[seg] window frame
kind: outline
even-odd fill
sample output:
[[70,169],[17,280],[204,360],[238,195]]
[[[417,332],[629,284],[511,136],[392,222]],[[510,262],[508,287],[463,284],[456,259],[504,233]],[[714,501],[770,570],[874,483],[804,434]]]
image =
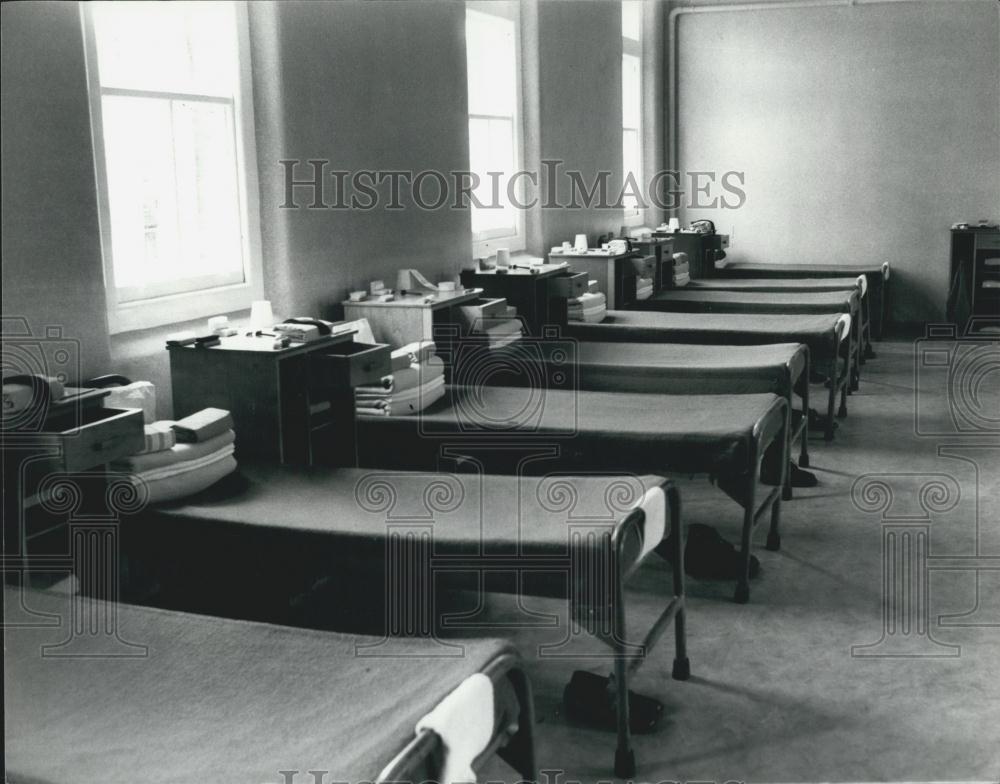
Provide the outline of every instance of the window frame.
[[[477,114],[467,111],[467,128],[473,119],[489,120],[494,119],[510,119],[514,132],[514,162],[516,169],[511,175],[524,169],[523,82],[520,14],[519,4],[515,1],[505,2],[501,0],[468,0],[465,4],[466,15],[470,11],[507,20],[513,23],[515,43],[514,48],[515,105],[513,115]],[[473,258],[484,258],[495,255],[498,248],[507,248],[512,252],[524,251],[526,244],[524,210],[514,207],[515,225],[513,235],[505,229],[494,229],[472,233]],[[524,177],[516,183],[516,196],[521,204],[525,203]],[[473,209],[470,205],[470,224]]]
[[209,284],[192,290],[137,299],[121,299],[115,282],[109,190],[102,109],[104,95],[185,100],[200,103],[230,104],[229,99],[217,96],[101,86],[94,18],[89,2],[80,4],[84,40],[99,218],[109,334],[115,334],[165,326],[218,314],[247,310],[252,302],[264,297],[259,182],[254,122],[248,10],[245,2],[232,0],[236,27],[239,83],[232,99],[243,266],[243,281],[236,283]]
[[[635,57],[638,65],[638,94],[639,98],[637,127],[626,126],[622,116],[622,141],[624,150],[624,135],[626,131],[634,130],[637,136],[638,148],[639,171],[635,173],[638,186],[641,191],[643,174],[646,164],[644,158],[643,121],[644,117],[643,52],[643,9],[640,0],[622,0],[623,6],[627,2],[633,2],[638,5],[639,21],[639,40],[633,39],[625,36],[623,27],[622,38],[622,68],[623,74],[625,69],[625,57]],[[642,225],[645,219],[641,195],[640,204],[633,210],[623,206],[623,222],[626,227],[633,227]],[[624,188],[626,173],[623,159],[622,182]]]

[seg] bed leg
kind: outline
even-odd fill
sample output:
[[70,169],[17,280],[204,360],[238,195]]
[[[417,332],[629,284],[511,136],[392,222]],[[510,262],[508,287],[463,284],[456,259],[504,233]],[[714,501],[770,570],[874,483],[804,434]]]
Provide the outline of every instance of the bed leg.
[[840,388],[840,403],[837,415],[840,419],[847,416],[847,404],[846,399],[849,392],[851,373],[851,362],[852,362],[850,337],[848,339],[845,371],[842,378],[839,373],[839,368],[835,371],[834,376],[833,389]]
[[837,356],[835,355],[832,363],[830,379],[830,386],[828,398],[825,438],[826,443],[834,440],[834,412],[838,387],[838,377]]
[[[614,594],[615,598],[614,616],[614,681],[617,727],[617,743],[614,762],[614,774],[620,778],[630,778],[635,775],[636,767],[634,751],[631,746],[628,665],[626,646],[626,623],[624,595],[621,575],[622,571],[619,567]],[[674,538],[679,541],[683,536],[679,535]]]
[[734,595],[734,602],[742,604],[749,602],[750,594],[749,580],[751,549],[751,540],[755,514],[756,498],[755,492],[760,471],[758,458],[756,464],[756,470],[751,473],[745,504],[743,527],[741,537],[741,546],[742,568],[736,587]]
[[522,709],[518,718],[518,730],[507,746],[497,751],[498,755],[514,768],[522,776],[524,781],[535,781],[538,776],[534,748],[534,712],[531,685],[522,669],[511,670],[509,676]]
[[686,622],[684,565],[683,561],[684,541],[680,512],[680,498],[678,490],[671,486],[668,491],[668,499],[673,551],[673,594],[682,603],[674,619],[675,647],[675,655],[672,671],[672,678],[676,680],[687,680],[690,676],[690,663],[687,655],[686,642]]
[[799,464],[802,468],[809,468],[808,442],[809,438],[809,408],[810,402],[809,397],[810,359],[807,352],[806,364],[804,371],[802,389],[801,395],[803,404],[802,409],[803,420],[800,449]]
[[767,537],[765,548],[770,551],[779,551],[781,546],[781,539],[779,530],[780,520],[780,501],[775,499],[771,508],[771,515],[770,528]]
[[849,381],[848,390],[848,395],[859,389],[860,383],[860,334],[855,334],[855,326],[852,326],[852,332],[849,343],[848,366],[850,370],[848,377]]
[[871,294],[870,292],[865,295],[863,303],[865,321],[864,330],[865,344],[864,355],[866,359],[874,359],[876,356],[872,345],[871,302]]
[[634,752],[630,749],[625,750],[618,748],[615,753],[614,773],[617,778],[628,779],[634,777],[636,772],[636,765]]
[[616,647],[615,664],[615,696],[617,712],[617,743],[614,762],[614,774],[620,778],[632,778],[636,772],[636,764],[634,751],[631,747],[629,720],[629,700],[627,668],[624,647],[619,643]]

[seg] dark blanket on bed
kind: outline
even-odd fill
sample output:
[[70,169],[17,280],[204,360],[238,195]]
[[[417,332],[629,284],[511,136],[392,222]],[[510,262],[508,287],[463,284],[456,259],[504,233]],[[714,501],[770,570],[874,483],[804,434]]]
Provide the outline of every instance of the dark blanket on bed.
[[[283,781],[280,770],[304,771],[327,770],[339,781],[370,781],[413,738],[415,724],[464,679],[511,649],[507,643],[494,640],[463,641],[463,655],[442,658],[440,648],[430,641],[393,639],[393,659],[358,655],[355,646],[375,639],[120,605],[116,612],[120,639],[145,648],[145,655],[134,658],[42,657],[42,645],[57,645],[68,638],[69,596],[24,591],[26,606],[63,622],[59,628],[7,628],[4,672],[7,776],[11,782],[75,784],[233,782],[252,784]],[[108,640],[77,639],[75,653],[138,653],[142,649],[109,648]],[[21,608],[20,590],[5,588],[5,617],[10,621]],[[104,606],[77,597],[85,613]]]
[[792,394],[792,386],[805,369],[807,350],[802,344],[789,343],[746,346],[710,346],[676,343],[635,343],[589,342],[569,343],[568,349],[540,341],[540,350],[551,368],[558,360],[576,371],[579,388],[615,392],[647,392],[677,394],[739,394],[759,392],[772,392],[787,398]]
[[857,275],[864,274],[882,279],[883,275],[881,263],[861,264],[799,264],[732,262],[720,270],[720,274],[747,277],[826,277],[833,275]]
[[840,314],[769,315],[765,314],[699,314],[609,310],[606,318],[601,323],[593,324],[571,322],[566,329],[567,336],[585,341],[620,342],[684,343],[718,345],[752,345],[795,342],[809,346],[813,363],[831,360],[836,348],[835,326]]
[[692,280],[686,285],[685,290],[788,292],[792,291],[807,292],[852,291],[858,289],[857,276],[852,277],[790,278],[707,278]]
[[762,292],[758,291],[738,292],[682,289],[662,290],[648,299],[633,303],[632,307],[641,310],[662,310],[675,312],[792,314],[850,312],[856,310],[858,301],[856,292]]
[[[568,510],[546,503],[555,494],[568,491],[574,500],[573,516],[623,521],[648,488],[665,484],[664,478],[648,475],[529,477],[358,469],[286,467],[245,464],[233,476],[182,503],[158,506],[144,512],[137,525],[157,525],[168,531],[206,531],[228,528],[239,537],[270,535],[274,541],[297,542],[301,551],[334,553],[346,551],[383,556],[388,523],[397,520],[424,522],[431,527],[436,554],[476,553],[482,545],[488,550],[507,549],[518,542],[526,556],[566,552]],[[611,504],[608,493],[618,500]]]
[[[488,446],[510,441],[520,445],[557,446],[561,455],[557,463],[563,470],[642,471],[744,475],[750,470],[754,428],[761,422],[784,421],[779,398],[771,394],[731,395],[672,395],[561,390],[493,386],[449,387],[445,398],[416,416],[358,418],[359,457],[362,465],[401,468],[433,468],[442,443],[460,449],[463,443]],[[482,449],[484,459],[495,459],[491,449]]]

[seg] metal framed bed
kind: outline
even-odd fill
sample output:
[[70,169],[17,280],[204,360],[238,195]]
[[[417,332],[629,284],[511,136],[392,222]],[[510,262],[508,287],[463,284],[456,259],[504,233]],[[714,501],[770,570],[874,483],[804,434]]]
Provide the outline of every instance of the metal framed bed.
[[[788,455],[792,454],[795,443],[799,445],[798,462],[804,468],[809,466],[810,359],[808,345],[792,343],[745,346],[702,346],[678,343],[624,343],[526,338],[508,349],[520,363],[541,362],[549,374],[569,368],[575,375],[577,387],[581,390],[695,395],[773,393],[787,400],[790,419],[788,430]],[[784,500],[792,499],[791,471],[787,471]],[[800,395],[801,407],[796,411],[795,394]]]
[[860,367],[864,362],[864,354],[861,350],[864,332],[864,322],[860,295],[856,289],[827,292],[802,292],[716,291],[685,288],[661,290],[648,299],[632,303],[628,309],[646,311],[688,313],[745,313],[779,315],[784,314],[795,315],[804,314],[849,313],[852,320],[852,345],[851,358],[852,372],[850,389],[857,389],[860,379]]
[[813,292],[858,291],[861,303],[861,314],[860,336],[862,343],[862,360],[876,357],[872,344],[872,311],[866,275],[861,274],[853,277],[802,278],[755,278],[719,277],[696,279],[691,280],[685,288],[689,290],[744,292]]
[[[369,638],[149,608],[9,586],[4,588],[5,640],[6,771],[10,781],[83,784],[143,781],[162,782],[219,780],[280,781],[283,771],[331,770],[340,781],[438,781],[449,762],[446,745],[436,730],[413,728],[446,697],[460,715],[493,710],[481,723],[493,727],[474,766],[496,752],[528,780],[535,780],[531,688],[517,652],[502,640],[486,639],[465,642],[462,657],[443,658],[428,640],[396,641],[395,658],[361,659],[355,653]],[[492,706],[471,698],[462,685],[477,673],[487,676],[492,693]],[[107,646],[110,622],[116,639],[129,641],[117,654]],[[71,634],[74,642],[70,656],[61,645]]]
[[645,343],[749,346],[793,342],[805,345],[809,348],[811,369],[825,374],[829,386],[824,434],[827,441],[833,440],[834,414],[838,393],[841,399],[836,414],[843,419],[847,414],[846,400],[850,375],[850,359],[853,353],[851,320],[848,314],[793,315],[707,314],[663,313],[648,311],[619,311],[609,310],[604,320],[598,323],[569,322],[564,335],[582,342]]
[[724,266],[716,267],[716,274],[723,278],[823,278],[840,275],[849,276],[865,275],[873,305],[870,309],[873,334],[878,341],[882,338],[888,317],[890,266],[889,262],[865,264],[820,264],[727,262]]
[[[468,456],[486,471],[519,474],[522,470],[623,471],[708,475],[743,509],[741,569],[733,599],[741,604],[750,600],[749,575],[753,531],[766,511],[771,513],[767,549],[780,550],[780,507],[788,466],[788,428],[790,419],[786,400],[773,394],[674,395],[486,385],[468,386],[449,384],[444,398],[418,414],[392,417],[358,416],[359,465],[412,470],[437,468],[443,445],[453,457]],[[777,484],[758,499],[762,461],[769,448],[779,468]],[[553,456],[532,466],[510,456],[531,447],[553,448]],[[472,362],[468,373],[475,378],[478,370]],[[573,385],[566,373],[564,383]]]
[[[421,636],[438,658],[453,658],[467,643],[452,638],[461,620],[443,621],[453,633],[439,638],[437,591],[449,587],[481,592],[495,590],[566,598],[578,629],[610,648],[606,658],[614,662],[617,734],[615,770],[621,777],[634,774],[628,679],[672,622],[675,634],[674,679],[687,680],[690,670],[686,647],[683,567],[673,570],[669,596],[659,617],[641,640],[633,642],[626,626],[625,584],[646,557],[670,543],[672,558],[682,557],[679,495],[672,482],[656,476],[496,476],[477,473],[452,474],[242,465],[239,473],[185,503],[149,509],[122,525],[126,555],[155,568],[155,580],[164,586],[181,586],[180,594],[164,587],[161,602],[188,604],[182,586],[227,574],[220,587],[213,585],[214,611],[300,621],[295,609],[304,593],[323,580],[334,581],[336,599],[348,595],[356,616],[376,616],[383,625],[361,652],[361,660],[378,662]],[[516,583],[487,577],[520,574]],[[431,741],[414,738],[412,754]],[[396,762],[385,775],[388,780],[399,775]]]

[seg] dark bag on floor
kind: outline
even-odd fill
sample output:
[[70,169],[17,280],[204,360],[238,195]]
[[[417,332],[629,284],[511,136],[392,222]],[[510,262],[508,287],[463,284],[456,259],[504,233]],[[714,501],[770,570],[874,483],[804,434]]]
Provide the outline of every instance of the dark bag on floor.
[[[738,550],[720,535],[716,529],[702,524],[691,524],[687,530],[687,538],[684,556],[685,573],[697,579],[716,580],[737,580],[744,563]],[[671,563],[672,544],[669,538],[656,548],[658,553]],[[750,578],[754,578],[759,574],[760,563],[756,556],[751,555],[750,564]]]

